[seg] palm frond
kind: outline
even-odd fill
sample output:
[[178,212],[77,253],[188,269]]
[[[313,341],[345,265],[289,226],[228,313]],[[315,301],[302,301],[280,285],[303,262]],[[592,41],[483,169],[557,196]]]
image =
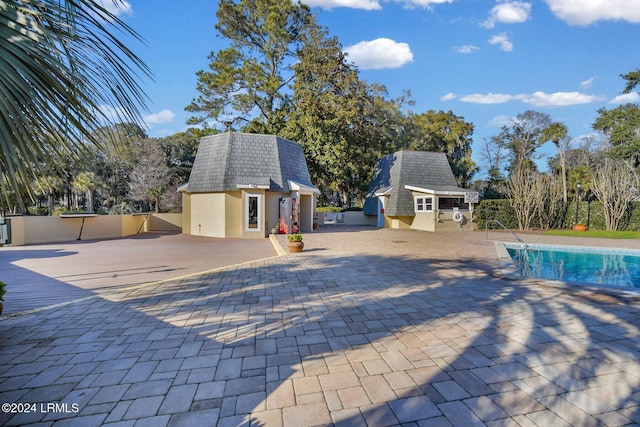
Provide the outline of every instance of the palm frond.
[[[10,189],[19,194],[29,194],[28,183],[33,180],[28,178],[39,172],[47,158],[64,154],[74,155],[85,150],[87,142],[100,143],[92,137],[95,129],[120,122],[142,123],[141,110],[145,108],[147,98],[140,85],[141,79],[151,77],[150,69],[116,36],[123,36],[142,42],[140,35],[97,2],[90,0],[0,0],[0,178],[0,190],[7,199]],[[115,116],[108,115],[102,110],[104,105],[116,112]]]

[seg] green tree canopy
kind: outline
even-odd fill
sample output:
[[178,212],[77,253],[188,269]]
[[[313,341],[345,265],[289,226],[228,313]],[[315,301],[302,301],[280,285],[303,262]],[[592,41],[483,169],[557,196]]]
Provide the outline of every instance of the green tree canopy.
[[636,70],[620,76],[627,81],[627,83],[623,91],[623,93],[630,93],[635,87],[640,85],[640,69]]
[[612,109],[603,108],[598,110],[599,116],[593,124],[593,128],[604,133],[609,139],[611,146],[610,155],[615,158],[629,161],[635,167],[640,166],[640,107],[636,104],[625,104]]
[[558,152],[558,156],[560,163],[563,187],[563,201],[567,202],[568,198],[567,189],[567,175],[566,171],[565,148],[561,143],[568,136],[568,128],[562,123],[554,122],[542,131],[541,136],[541,142],[549,141],[553,142]]
[[325,200],[336,198],[340,204],[349,205],[352,201],[361,202],[367,188],[376,160],[391,149],[398,134],[397,127],[400,122],[399,106],[402,100],[388,100],[384,86],[368,84],[359,78],[357,69],[348,62],[337,39],[329,36],[324,28],[314,27],[308,33],[298,54],[299,61],[295,66],[295,79],[292,85],[294,108],[291,113],[284,135],[301,143],[304,149],[312,178],[322,189]]
[[[451,113],[444,113],[431,124],[426,116],[413,117],[403,109],[412,103],[408,92],[395,99],[390,99],[386,87],[361,80],[357,66],[349,62],[338,39],[330,36],[326,28],[319,25],[307,6],[285,0],[219,0],[217,31],[231,43],[228,48],[211,53],[209,71],[199,71],[197,89],[201,95],[185,108],[196,114],[188,123],[213,123],[220,128],[237,129],[247,132],[278,134],[298,142],[303,146],[312,179],[323,191],[323,201],[347,205],[362,202],[376,162],[381,156],[410,145],[409,134],[430,141],[428,149],[447,153],[461,183],[466,183],[476,169],[469,156],[473,126]],[[416,142],[415,149],[427,147]]]
[[505,147],[508,151],[510,156],[510,164],[509,169],[512,173],[521,168],[536,170],[535,159],[535,152],[544,141],[542,137],[542,133],[551,123],[550,115],[543,113],[529,110],[525,112],[517,115],[508,126],[503,126],[500,134],[493,138],[493,142]]
[[306,32],[316,24],[315,19],[306,5],[285,0],[220,0],[216,14],[218,21],[216,28],[222,36],[230,42],[230,47],[210,54],[209,71],[197,71],[197,89],[200,94],[186,109],[197,114],[189,119],[189,124],[199,124],[211,121],[224,124],[230,129],[237,126],[238,121],[245,127],[249,124],[250,131],[261,133],[278,133],[284,126],[286,117],[290,109],[290,93],[288,86],[293,78],[292,66]]
[[446,112],[430,110],[424,113],[408,116],[407,135],[406,134],[407,149],[414,150],[442,152],[446,154],[455,176],[461,186],[468,186],[473,175],[477,170],[475,164],[471,159],[471,146],[474,127],[472,123],[465,122],[463,117],[457,116],[451,111]]

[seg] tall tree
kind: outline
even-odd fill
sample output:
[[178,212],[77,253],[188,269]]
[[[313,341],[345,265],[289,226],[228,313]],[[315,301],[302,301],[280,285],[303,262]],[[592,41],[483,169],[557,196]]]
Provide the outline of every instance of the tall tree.
[[84,194],[85,192],[86,200],[87,213],[94,213],[94,191],[100,186],[100,181],[96,174],[92,172],[83,172],[78,174],[73,181],[73,187]]
[[400,124],[399,107],[403,100],[387,100],[386,88],[368,84],[359,78],[357,69],[348,62],[337,39],[328,35],[326,29],[315,26],[309,31],[298,54],[299,61],[295,66],[295,80],[292,86],[295,108],[291,114],[283,135],[302,143],[312,178],[323,190],[324,203],[337,195],[339,204],[348,205],[353,201],[360,202],[363,197],[377,159],[390,150]]
[[154,207],[155,212],[160,212],[160,200],[165,191],[166,191],[170,181],[169,169],[167,165],[164,152],[158,140],[156,139],[145,139],[142,144],[137,160],[136,164],[131,175],[130,196],[132,199],[145,201]]
[[409,116],[407,130],[407,148],[413,150],[433,151],[445,153],[459,184],[464,187],[468,186],[473,175],[478,170],[471,158],[471,146],[474,127],[472,123],[465,122],[463,118],[456,115],[451,111],[446,112],[430,110],[424,113]]
[[295,62],[295,56],[308,29],[315,25],[315,19],[306,5],[285,0],[220,0],[216,14],[218,21],[215,27],[223,37],[230,42],[230,47],[210,54],[209,71],[197,71],[197,89],[200,94],[186,109],[197,114],[188,120],[190,124],[206,123],[211,120],[219,124],[226,124],[228,129],[236,127],[238,122],[253,132],[277,134],[283,128],[290,106],[288,86],[293,78],[292,66]]
[[198,145],[198,137],[201,135],[194,129],[191,129],[160,139],[160,144],[165,153],[167,164],[170,170],[171,182],[177,185],[187,182],[196,156]]
[[56,156],[73,155],[83,151],[86,140],[92,140],[92,131],[102,124],[114,120],[99,108],[104,105],[112,106],[119,119],[142,122],[140,112],[147,100],[139,83],[139,75],[149,76],[148,68],[116,35],[139,39],[138,34],[102,6],[101,2],[90,0],[8,0],[0,4],[0,68],[3,74],[0,83],[0,191],[6,198],[18,192],[18,203],[25,207],[20,194],[30,194],[31,183],[41,170],[41,160],[52,153]]
[[608,137],[611,145],[610,155],[615,158],[621,159],[627,161],[634,167],[640,166],[640,106],[636,104],[625,104],[612,109],[603,108],[598,110],[599,117],[596,120],[593,125],[594,130],[600,131]]
[[635,198],[637,194],[634,190],[639,185],[635,175],[630,169],[628,164],[617,162],[615,160],[607,159],[595,169],[592,185],[592,190],[598,200],[602,203],[604,211],[606,228],[607,230],[614,231],[618,229],[619,223],[628,208],[630,202]]
[[95,133],[94,137],[100,145],[93,147],[93,157],[90,162],[80,162],[79,166],[82,170],[93,171],[99,176],[103,184],[102,207],[110,208],[115,205],[122,204],[128,196],[130,189],[131,174],[136,164],[142,146],[142,142],[147,136],[141,127],[133,123],[118,123],[113,125],[100,128]]
[[541,138],[543,130],[547,128],[551,123],[551,119],[547,114],[529,110],[524,113],[519,114],[514,118],[509,126],[503,126],[501,133],[495,138],[510,151],[511,159],[511,164],[509,168],[512,173],[521,168],[535,170],[535,151],[542,143]]
[[566,203],[568,199],[567,190],[567,178],[565,154],[565,147],[560,143],[567,137],[568,129],[564,124],[557,122],[551,124],[542,131],[541,138],[542,141],[552,141],[556,147],[558,152],[558,157],[560,162],[563,188],[563,201]]
[[627,81],[627,83],[623,91],[623,93],[630,93],[635,87],[640,85],[640,69],[636,70],[620,76]]
[[[628,103],[609,110],[602,108],[598,110],[599,116],[592,126],[596,130],[601,132],[607,136],[612,147],[609,154],[613,157],[624,160],[636,168],[640,166],[640,106],[636,104]],[[622,93],[630,93],[636,86],[640,85],[640,69],[639,69],[620,76],[627,81]]]
[[[483,189],[481,188],[484,198],[503,198],[506,192],[506,181],[504,173],[504,163],[507,150],[502,139],[498,136],[494,136],[488,140],[485,139],[483,149],[481,155],[488,168],[488,177]],[[484,184],[479,182],[481,186]]]

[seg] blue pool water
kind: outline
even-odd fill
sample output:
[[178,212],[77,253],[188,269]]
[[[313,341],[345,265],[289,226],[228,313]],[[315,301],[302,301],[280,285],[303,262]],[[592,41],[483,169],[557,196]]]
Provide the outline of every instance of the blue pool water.
[[533,277],[570,282],[579,282],[630,288],[640,288],[640,251],[622,250],[614,250],[591,248],[540,246],[536,245],[526,249],[516,245],[504,244],[520,274],[525,277]]

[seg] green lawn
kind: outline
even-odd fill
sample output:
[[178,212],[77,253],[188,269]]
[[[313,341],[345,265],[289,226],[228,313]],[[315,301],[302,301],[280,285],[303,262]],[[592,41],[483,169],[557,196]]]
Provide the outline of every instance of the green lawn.
[[640,231],[616,231],[594,230],[589,230],[582,232],[570,230],[550,230],[545,232],[542,234],[549,235],[565,236],[576,237],[592,237],[601,238],[624,239],[640,239]]

